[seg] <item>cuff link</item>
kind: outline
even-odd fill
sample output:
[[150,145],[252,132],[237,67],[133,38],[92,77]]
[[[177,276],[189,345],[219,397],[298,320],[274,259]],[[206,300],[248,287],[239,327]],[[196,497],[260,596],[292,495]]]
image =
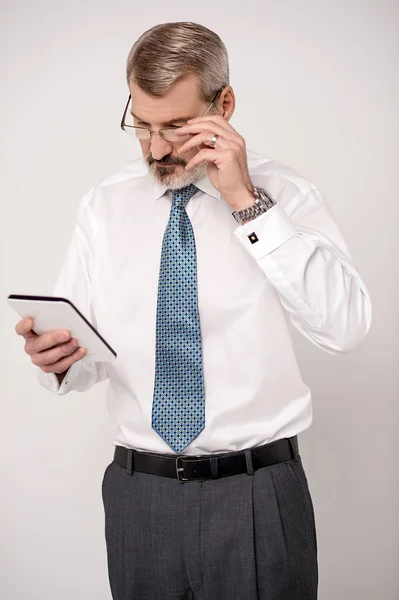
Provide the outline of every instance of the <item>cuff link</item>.
[[257,236],[255,232],[252,232],[252,233],[248,235],[248,238],[252,244],[253,244],[259,241]]

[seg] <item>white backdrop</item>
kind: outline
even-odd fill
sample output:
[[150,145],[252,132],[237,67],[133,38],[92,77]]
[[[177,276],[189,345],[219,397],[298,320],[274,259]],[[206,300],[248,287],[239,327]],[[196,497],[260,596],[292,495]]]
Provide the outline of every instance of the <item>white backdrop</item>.
[[109,600],[101,484],[105,467],[111,462],[116,425],[105,407],[106,381],[83,393],[58,397],[40,387],[14,328],[19,317],[5,304],[8,293],[50,294],[69,241],[80,197],[101,177],[139,155],[139,148],[119,130],[119,122],[129,93],[125,80],[125,61],[132,44],[143,31],[160,22],[188,20],[202,23],[219,33],[229,50],[232,84],[238,101],[232,125],[246,137],[249,148],[296,168],[322,190],[352,252],[355,263],[373,298],[373,326],[365,341],[354,352],[340,357],[325,353],[292,331],[304,380],[313,390],[314,423],[298,440],[315,507],[319,546],[320,600],[396,600],[399,596],[398,466],[397,455],[399,378],[398,311],[398,165],[399,49],[398,4],[395,0],[273,1],[233,3],[199,2],[119,2],[27,0],[1,1],[0,59],[1,63],[1,295],[1,387],[0,444],[1,493],[0,596],[6,600]]

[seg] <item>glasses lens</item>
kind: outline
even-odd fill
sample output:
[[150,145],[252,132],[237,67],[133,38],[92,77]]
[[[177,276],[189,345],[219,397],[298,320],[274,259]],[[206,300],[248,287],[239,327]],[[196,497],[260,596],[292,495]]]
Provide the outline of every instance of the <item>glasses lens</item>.
[[190,134],[186,135],[177,135],[176,132],[176,128],[172,128],[174,129],[163,129],[162,132],[163,136],[167,141],[174,142],[179,142],[182,144],[184,143],[190,138]]
[[139,139],[150,139],[150,133],[148,129],[136,127],[135,126],[127,125],[125,122],[124,130],[125,128],[125,132],[131,136],[135,137]]

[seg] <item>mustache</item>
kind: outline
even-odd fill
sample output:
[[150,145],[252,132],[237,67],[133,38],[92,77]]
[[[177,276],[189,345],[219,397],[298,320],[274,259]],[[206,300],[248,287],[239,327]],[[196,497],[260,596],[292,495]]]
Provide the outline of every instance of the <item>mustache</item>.
[[165,166],[177,164],[176,165],[186,166],[187,165],[187,161],[182,158],[178,157],[160,160],[156,160],[151,156],[153,155],[148,155],[147,158],[147,163],[150,167],[154,164],[160,166],[160,167]]

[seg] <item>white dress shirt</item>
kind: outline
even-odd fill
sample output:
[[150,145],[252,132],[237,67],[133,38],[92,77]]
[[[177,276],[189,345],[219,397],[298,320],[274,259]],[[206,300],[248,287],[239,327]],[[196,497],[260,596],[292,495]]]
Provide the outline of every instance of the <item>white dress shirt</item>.
[[[308,428],[313,420],[311,392],[301,377],[287,324],[287,319],[311,342],[323,350],[335,354],[351,350],[364,338],[371,324],[371,304],[368,291],[353,265],[348,248],[322,194],[318,189],[295,171],[273,160],[248,151],[249,172],[253,184],[265,188],[278,203],[267,212],[239,227],[232,214],[232,210],[206,176],[194,184],[200,189],[185,205],[196,239],[198,282],[198,303],[201,327],[205,397],[205,429],[183,450],[182,454],[203,454],[234,451],[298,434]],[[69,247],[52,295],[69,298],[117,352],[116,361],[109,363],[95,363],[88,354],[71,367],[60,386],[55,374],[47,374],[34,365],[36,376],[41,385],[59,395],[87,390],[97,382],[108,379],[107,407],[120,429],[113,443],[143,451],[173,454],[171,448],[151,427],[155,366],[157,292],[162,241],[171,208],[171,192],[152,178],[143,159],[139,158],[106,176],[81,199]],[[259,240],[251,244],[249,236],[254,232]]]

